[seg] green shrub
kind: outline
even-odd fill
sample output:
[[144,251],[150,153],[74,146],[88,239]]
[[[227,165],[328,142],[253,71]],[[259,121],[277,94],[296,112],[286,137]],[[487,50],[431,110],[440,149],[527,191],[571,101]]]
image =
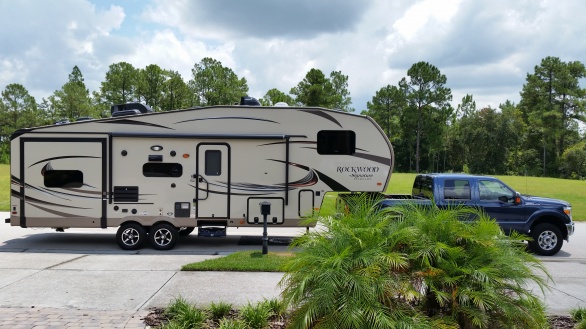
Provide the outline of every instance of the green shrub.
[[[294,259],[287,264],[286,273],[282,281],[284,301],[293,309],[291,328],[310,328],[318,324],[323,328],[544,328],[547,324],[543,304],[527,287],[532,282],[544,290],[545,282],[536,273],[540,271],[547,274],[537,258],[526,252],[522,235],[505,236],[497,224],[480,211],[468,208],[456,208],[441,210],[435,207],[404,206],[380,210],[364,196],[353,201],[352,212],[339,219],[328,218],[315,218],[325,229],[312,232],[297,239],[293,244],[302,247]],[[476,218],[465,223],[460,219]]]
[[261,302],[254,305],[249,303],[240,310],[240,316],[248,328],[255,329],[261,329],[267,327],[269,318],[273,315],[272,313],[265,303]]
[[573,320],[577,322],[577,325],[574,327],[577,329],[586,329],[586,309],[582,308],[578,308],[576,309],[572,309],[570,312],[571,315]]
[[223,302],[217,302],[219,303],[212,302],[209,309],[212,317],[217,320],[218,320],[228,315],[232,309],[232,304]]
[[245,322],[241,320],[229,319],[224,318],[220,320],[218,327],[218,329],[247,329],[247,326]]
[[287,306],[284,302],[284,301],[277,298],[272,298],[274,299],[266,299],[262,302],[264,305],[264,307],[268,309],[271,314],[278,316],[282,316],[287,310]]
[[165,313],[171,319],[169,323],[162,327],[166,329],[183,328],[201,328],[207,319],[207,314],[203,311],[188,303],[182,297],[178,297],[168,306]]

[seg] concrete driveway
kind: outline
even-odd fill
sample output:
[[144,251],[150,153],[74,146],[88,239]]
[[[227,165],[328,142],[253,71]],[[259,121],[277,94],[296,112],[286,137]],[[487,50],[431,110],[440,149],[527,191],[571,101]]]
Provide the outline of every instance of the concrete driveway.
[[[192,302],[204,306],[213,301],[227,301],[236,306],[278,296],[280,291],[277,285],[283,274],[279,273],[190,272],[180,272],[181,265],[216,257],[239,250],[261,250],[261,245],[239,245],[241,236],[262,236],[262,229],[229,229],[227,238],[200,238],[193,236],[182,238],[172,251],[157,251],[148,247],[138,251],[126,251],[119,249],[115,241],[115,229],[73,229],[60,233],[47,229],[24,229],[3,224],[0,228],[0,309],[25,310],[36,309],[125,311],[132,315],[148,313],[149,308],[165,306],[175,298],[181,296]],[[556,256],[540,258],[552,276],[551,289],[545,293],[544,299],[550,314],[567,314],[571,308],[586,307],[586,223],[577,223],[576,232]],[[269,251],[285,251],[289,246],[280,243],[291,237],[304,233],[306,229],[272,229],[269,233],[276,245],[269,245]],[[0,219],[7,218],[8,213],[0,213]]]

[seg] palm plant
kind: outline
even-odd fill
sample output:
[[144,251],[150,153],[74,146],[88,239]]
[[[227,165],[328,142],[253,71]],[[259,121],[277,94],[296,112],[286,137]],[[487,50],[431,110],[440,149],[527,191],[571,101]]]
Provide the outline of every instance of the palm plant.
[[[315,218],[323,229],[301,237],[293,243],[301,249],[286,267],[287,272],[282,281],[284,299],[293,310],[290,328],[542,328],[547,322],[541,301],[526,288],[529,282],[542,288],[546,285],[537,272],[545,270],[534,256],[524,252],[523,237],[516,235],[506,236],[495,223],[478,210],[457,207],[450,209],[410,206],[381,209],[364,195],[351,200],[351,212],[342,218]],[[461,219],[475,219],[465,223]]]

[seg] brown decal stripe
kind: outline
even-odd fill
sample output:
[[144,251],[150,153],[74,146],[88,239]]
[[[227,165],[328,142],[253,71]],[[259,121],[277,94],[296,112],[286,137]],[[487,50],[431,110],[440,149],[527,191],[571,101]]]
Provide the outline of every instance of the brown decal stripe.
[[80,216],[68,213],[66,213],[50,209],[33,204],[30,205],[33,206],[37,208],[52,214],[62,217],[80,217]]
[[305,109],[301,110],[298,111],[300,111],[316,115],[326,119],[334,123],[340,127],[341,128],[343,128],[343,126],[333,117],[329,114],[324,111],[315,109]]
[[[289,144],[315,144],[318,142],[310,141],[289,141]],[[277,145],[282,144],[286,144],[286,142],[284,141],[278,141],[280,142],[275,142],[263,144],[257,145],[260,146]]]
[[172,130],[175,130],[172,128],[160,125],[138,121],[127,119],[121,119],[119,120],[114,120],[101,122],[101,123],[110,124],[110,123],[117,124],[133,125],[146,126],[161,128]]
[[93,208],[78,207],[65,205],[49,202],[34,198],[28,197],[27,195],[26,200],[26,202],[31,204],[36,203],[50,206],[54,206],[66,208],[79,209],[91,209]]
[[332,191],[337,192],[350,192],[350,189],[346,188],[346,187],[330,177],[316,170],[320,180],[322,181],[332,189]]
[[356,153],[353,155],[352,156],[365,159],[368,160],[380,163],[384,165],[390,166],[391,164],[391,159],[389,158],[382,157],[368,154],[362,153]]
[[101,157],[91,156],[62,156],[58,157],[55,157],[43,159],[32,164],[27,168],[30,168],[35,165],[46,161],[57,160],[61,159],[80,158],[90,158],[101,159]]
[[[271,195],[275,193],[235,193],[231,191],[230,194],[231,195],[242,196],[256,196]],[[227,192],[212,191],[200,188],[198,190],[203,192],[222,195],[227,195]],[[190,186],[194,188],[195,189],[196,188],[194,185],[188,184]]]
[[209,118],[193,119],[185,120],[174,123],[176,124],[188,122],[198,121],[217,120],[231,119],[242,120],[246,120],[261,121],[279,124],[281,123],[274,121],[266,119],[247,117],[207,117]]

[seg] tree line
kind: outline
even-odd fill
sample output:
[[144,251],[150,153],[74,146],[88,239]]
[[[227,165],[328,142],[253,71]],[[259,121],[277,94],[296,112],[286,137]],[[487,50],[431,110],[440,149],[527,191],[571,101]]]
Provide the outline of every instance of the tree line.
[[[580,79],[586,77],[586,68],[580,61],[564,62],[556,57],[546,57],[528,74],[520,94],[521,98],[518,105],[506,99],[498,108],[484,107],[478,109],[472,95],[466,95],[455,108],[451,104],[453,95],[447,85],[447,77],[435,66],[424,61],[412,64],[404,78],[393,85],[389,84],[378,90],[360,113],[374,117],[394,145],[396,157],[395,170],[401,172],[465,172],[481,174],[503,174],[560,177],[579,179],[586,178],[586,140],[580,130],[580,124],[585,122],[586,89],[580,87]],[[237,76],[234,71],[213,58],[204,58],[191,69],[191,79],[186,82],[178,72],[161,68],[153,64],[142,69],[125,62],[111,64],[99,89],[90,93],[85,84],[81,70],[75,65],[64,86],[38,103],[21,84],[10,84],[1,92],[0,111],[0,163],[9,162],[9,136],[19,128],[50,124],[65,119],[73,121],[81,117],[103,118],[110,116],[110,105],[132,102],[146,103],[156,111],[166,111],[191,107],[236,104],[249,90],[246,78]],[[348,86],[348,77],[340,71],[333,71],[327,76],[321,70],[312,68],[298,84],[286,92],[272,88],[258,101],[265,106],[270,106],[283,101],[291,106],[314,106],[354,112]]]

